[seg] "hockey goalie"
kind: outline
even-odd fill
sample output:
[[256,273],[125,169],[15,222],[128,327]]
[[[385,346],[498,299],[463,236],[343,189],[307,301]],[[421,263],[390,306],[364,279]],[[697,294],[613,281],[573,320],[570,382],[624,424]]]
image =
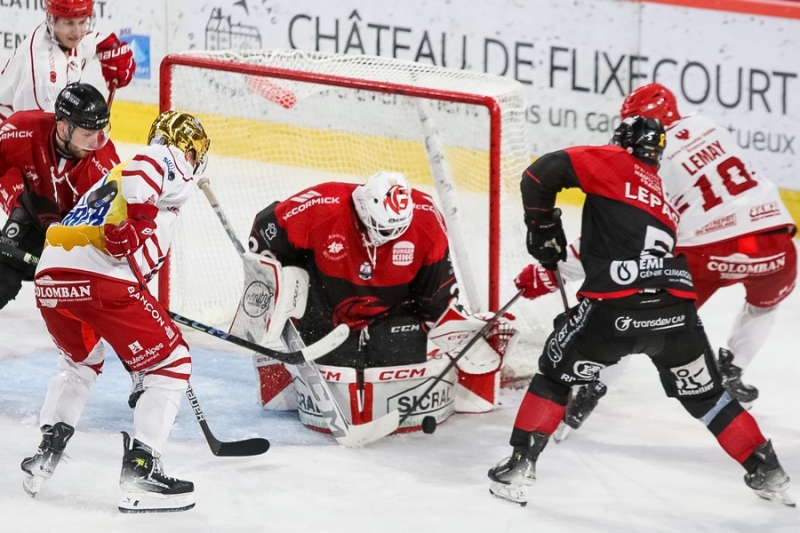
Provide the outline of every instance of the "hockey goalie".
[[[405,416],[399,431],[418,431],[425,417],[431,416],[440,424],[454,412],[484,412],[495,408],[499,386],[499,370],[504,356],[518,337],[508,316],[500,320],[458,360],[458,364],[424,398],[422,394],[474,335],[484,326],[489,317],[471,316],[457,304],[458,288],[451,261],[444,220],[428,195],[409,187],[404,174],[380,171],[361,184],[326,182],[305,190],[283,201],[274,203],[256,215],[249,240],[250,253],[245,254],[245,291],[230,331],[275,349],[280,344],[291,347],[285,325],[291,319],[304,343],[313,344],[341,323],[350,326],[350,335],[339,347],[317,360],[319,371],[350,424],[365,424],[394,410]],[[272,410],[297,410],[302,424],[315,429],[328,430],[315,401],[315,392],[295,368],[256,354],[255,360],[262,406]]]

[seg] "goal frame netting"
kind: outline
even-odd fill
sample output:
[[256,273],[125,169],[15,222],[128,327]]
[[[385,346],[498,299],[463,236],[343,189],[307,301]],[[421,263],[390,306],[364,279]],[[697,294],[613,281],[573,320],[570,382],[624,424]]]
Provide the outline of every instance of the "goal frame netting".
[[[294,50],[241,50],[237,51],[203,51],[168,54],[160,65],[160,84],[159,107],[161,111],[182,107],[172,97],[176,71],[183,69],[198,69],[270,80],[281,80],[414,98],[426,102],[441,102],[477,106],[485,109],[488,117],[488,188],[486,200],[488,204],[488,271],[487,279],[479,280],[479,294],[466,294],[473,311],[496,311],[513,293],[513,271],[501,264],[501,251],[503,245],[521,247],[524,255],[524,241],[504,243],[502,206],[501,197],[516,185],[517,195],[520,175],[529,162],[524,115],[525,100],[522,85],[512,79],[480,73],[468,73],[484,82],[500,85],[500,94],[484,94],[441,87],[417,84],[413,72],[419,71],[420,84],[424,82],[429,71],[455,72],[457,70],[374,56],[358,56],[361,61],[374,61],[380,65],[391,64],[400,69],[413,69],[410,80],[371,79],[232,60],[238,55],[249,59],[255,54],[295,54],[304,58],[343,61],[352,61],[353,56]],[[514,99],[516,117],[513,123],[514,135],[522,135],[525,152],[510,155],[503,151],[503,136],[508,134],[509,123],[500,100],[510,96]],[[158,278],[159,301],[169,309],[171,304],[171,261],[169,256]],[[470,266],[459,265],[460,246],[455,246],[451,236],[451,250],[454,256],[457,275]],[[214,158],[214,138],[209,155]],[[426,130],[426,136],[435,138],[435,130],[430,136]],[[431,168],[435,181],[437,171]],[[239,235],[239,239],[246,239],[247,235]],[[511,269],[520,267],[514,264]]]

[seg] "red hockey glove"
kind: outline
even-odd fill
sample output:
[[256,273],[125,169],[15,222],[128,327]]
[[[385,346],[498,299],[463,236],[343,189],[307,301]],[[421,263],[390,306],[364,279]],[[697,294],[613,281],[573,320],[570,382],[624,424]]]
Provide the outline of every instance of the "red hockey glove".
[[515,284],[518,289],[523,290],[522,296],[528,299],[533,299],[557,291],[557,283],[554,272],[546,269],[541,264],[530,264],[515,278]]
[[119,88],[128,85],[133,77],[135,70],[135,63],[132,51],[129,44],[119,41],[116,35],[113,33],[97,45],[96,52],[102,68],[102,74],[110,90],[114,86]]
[[120,259],[132,254],[140,248],[146,239],[152,235],[156,227],[155,218],[158,210],[153,204],[128,204],[128,211],[129,217],[117,226],[110,224],[104,224],[104,233],[106,240],[106,251],[114,257]]

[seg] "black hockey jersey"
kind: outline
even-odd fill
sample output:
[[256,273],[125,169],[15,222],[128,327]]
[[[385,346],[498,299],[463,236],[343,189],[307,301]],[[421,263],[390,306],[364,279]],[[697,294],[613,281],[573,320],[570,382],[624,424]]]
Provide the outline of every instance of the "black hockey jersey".
[[645,289],[664,289],[679,297],[695,299],[693,284],[684,255],[673,256],[679,214],[665,198],[661,180],[655,169],[643,163],[617,145],[574,147],[544,155],[535,161],[523,174],[521,185],[526,216],[536,217],[536,213],[554,208],[556,194],[563,188],[579,187],[587,194],[582,215],[582,235],[580,260],[587,275],[578,296],[600,299],[625,297]]

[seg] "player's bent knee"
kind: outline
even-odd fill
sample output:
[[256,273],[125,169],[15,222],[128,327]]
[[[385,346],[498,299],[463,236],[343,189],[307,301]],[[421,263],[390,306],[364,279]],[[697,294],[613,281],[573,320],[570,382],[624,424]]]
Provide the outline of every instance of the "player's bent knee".
[[164,389],[182,391],[186,390],[191,373],[191,357],[187,348],[183,345],[178,345],[171,354],[154,366],[145,369],[145,376],[143,380],[143,385],[146,391],[148,387],[156,387]]

